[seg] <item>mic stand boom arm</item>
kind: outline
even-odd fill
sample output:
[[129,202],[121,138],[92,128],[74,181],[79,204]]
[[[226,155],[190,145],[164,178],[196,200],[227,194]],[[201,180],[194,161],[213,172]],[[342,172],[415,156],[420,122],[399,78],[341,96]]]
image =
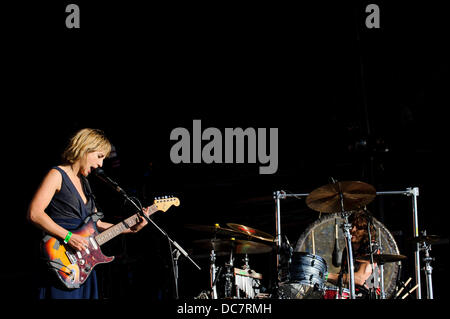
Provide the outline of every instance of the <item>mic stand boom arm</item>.
[[198,268],[198,271],[202,269],[192,260],[188,254],[177,242],[172,240],[166,232],[157,225],[154,221],[147,217],[141,208],[132,200],[130,198],[125,192],[121,192],[121,193],[125,199],[133,205],[138,211],[141,216],[149,223],[150,223],[157,229],[168,239],[169,243],[174,245],[180,252]]

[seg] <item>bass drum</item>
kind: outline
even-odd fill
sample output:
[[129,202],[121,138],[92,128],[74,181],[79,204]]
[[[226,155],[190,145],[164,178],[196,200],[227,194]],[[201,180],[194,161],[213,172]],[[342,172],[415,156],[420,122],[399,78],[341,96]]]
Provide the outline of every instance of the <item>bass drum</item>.
[[[332,253],[334,248],[335,228],[335,224],[337,221],[338,229],[339,256],[342,256],[342,252],[346,245],[344,234],[341,226],[344,221],[340,213],[335,214],[327,214],[317,220],[308,227],[299,238],[294,249],[295,252],[308,252],[322,257],[326,261],[328,268],[328,272],[333,273],[338,273],[341,267],[335,267],[332,263]],[[384,225],[375,218],[372,218],[377,231],[376,239],[379,243],[381,237],[381,246],[383,254],[400,254],[399,250],[394,238]],[[387,300],[392,295],[396,287],[397,278],[400,267],[400,261],[393,263],[388,263],[384,264],[384,285]]]

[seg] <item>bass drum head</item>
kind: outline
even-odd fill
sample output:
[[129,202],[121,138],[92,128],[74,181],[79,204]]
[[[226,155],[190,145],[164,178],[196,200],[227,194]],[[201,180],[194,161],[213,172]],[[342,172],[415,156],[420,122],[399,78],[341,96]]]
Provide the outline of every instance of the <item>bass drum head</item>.
[[[338,273],[341,267],[335,267],[332,262],[332,253],[334,248],[335,228],[335,223],[337,220],[338,230],[339,256],[341,256],[346,244],[344,234],[341,226],[344,221],[340,213],[335,214],[327,214],[317,220],[308,227],[299,238],[294,249],[295,252],[306,252],[320,256],[326,261],[329,273]],[[383,254],[400,254],[399,250],[394,238],[384,225],[375,218],[372,218],[377,231],[376,239],[379,243],[381,237],[381,246]],[[386,298],[389,298],[395,290],[397,278],[400,266],[400,262],[393,263],[384,263],[384,283]],[[314,234],[314,241],[315,251],[313,251],[313,242],[312,237]]]

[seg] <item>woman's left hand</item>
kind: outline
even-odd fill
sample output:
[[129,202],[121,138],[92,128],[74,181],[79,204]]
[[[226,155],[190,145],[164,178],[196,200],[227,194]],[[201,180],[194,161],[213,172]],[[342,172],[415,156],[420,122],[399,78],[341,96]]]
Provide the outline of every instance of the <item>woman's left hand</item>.
[[[145,219],[141,216],[139,216],[140,220],[137,224],[131,227],[130,228],[131,232],[135,233],[139,231],[148,224],[147,220]],[[143,208],[143,210],[146,216],[148,217],[150,216],[149,207],[145,207],[147,208]]]

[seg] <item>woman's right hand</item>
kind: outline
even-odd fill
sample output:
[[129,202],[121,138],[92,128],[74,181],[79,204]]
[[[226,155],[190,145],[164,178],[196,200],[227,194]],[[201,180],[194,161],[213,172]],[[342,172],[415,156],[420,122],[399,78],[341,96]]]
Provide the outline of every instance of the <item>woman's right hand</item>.
[[88,246],[88,241],[86,238],[76,234],[72,234],[68,243],[69,246],[74,249],[80,251],[85,250]]

